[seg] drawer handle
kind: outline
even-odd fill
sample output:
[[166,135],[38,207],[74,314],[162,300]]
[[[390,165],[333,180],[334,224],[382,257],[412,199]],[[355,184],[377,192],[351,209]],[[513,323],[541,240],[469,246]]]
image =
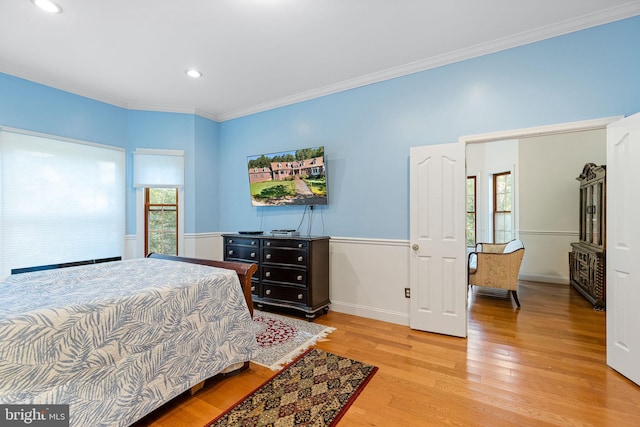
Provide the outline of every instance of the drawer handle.
[[299,243],[298,246],[299,248],[303,248],[303,244],[301,243]]
[[298,275],[297,278],[298,281],[302,281],[303,277],[302,275]]
[[228,243],[233,243],[233,239],[228,239]]
[[266,254],[266,259],[271,259],[271,254]]
[[266,295],[270,295],[271,294],[271,290],[269,289],[265,291]]
[[256,245],[257,242],[255,241],[251,241],[251,245]]
[[251,286],[251,290],[252,292],[255,291],[255,286]]
[[299,262],[302,262],[304,260],[303,256],[299,256],[298,259]]
[[267,242],[266,244],[267,246],[271,246],[271,242]]
[[233,250],[229,250],[228,253],[229,255],[233,255],[234,253],[234,251]]
[[265,277],[271,277],[271,274],[268,270],[265,274]]
[[298,299],[301,300],[303,299],[303,294],[298,294]]
[[256,253],[254,252],[253,252],[249,255],[253,258],[257,257],[256,256]]

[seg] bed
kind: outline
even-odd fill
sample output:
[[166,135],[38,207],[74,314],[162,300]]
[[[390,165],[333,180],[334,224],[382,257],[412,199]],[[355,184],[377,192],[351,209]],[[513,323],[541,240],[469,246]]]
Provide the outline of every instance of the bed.
[[241,366],[246,367],[257,347],[251,315],[252,311],[250,284],[256,265],[156,255],[147,258],[101,263],[11,275],[0,286],[0,404],[69,404],[70,426],[124,426],[129,425],[178,395],[216,375]]

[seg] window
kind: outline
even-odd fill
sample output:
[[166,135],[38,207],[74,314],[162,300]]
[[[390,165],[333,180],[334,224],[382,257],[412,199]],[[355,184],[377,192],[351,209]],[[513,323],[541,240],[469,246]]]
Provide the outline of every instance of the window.
[[476,195],[477,181],[475,176],[468,176],[466,182],[466,247],[474,247],[476,243],[476,234],[477,236],[476,227]]
[[150,252],[168,254],[183,255],[184,223],[184,152],[180,150],[167,150],[145,149],[138,148],[134,153],[134,187],[136,187],[136,256],[144,256]]
[[145,253],[155,253],[171,255],[178,255],[178,192],[177,188],[145,188]]
[[12,269],[120,256],[124,256],[125,230],[125,150],[120,148],[4,128],[0,128],[0,279],[9,275]]
[[493,215],[494,243],[504,243],[513,239],[512,214],[512,193],[511,172],[505,172],[493,175]]

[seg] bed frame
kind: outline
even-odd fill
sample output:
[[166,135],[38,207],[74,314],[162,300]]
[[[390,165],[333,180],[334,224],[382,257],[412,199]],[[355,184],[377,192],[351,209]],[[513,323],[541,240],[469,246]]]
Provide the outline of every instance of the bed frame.
[[[221,261],[193,258],[152,253],[148,253],[147,258],[151,258],[184,262],[203,265],[232,270],[236,272],[243,290],[243,294],[249,310],[252,318],[253,316],[253,305],[251,289],[251,283],[253,274],[257,271],[258,265],[254,264],[226,261]],[[15,269],[10,272],[13,274],[17,274],[36,271],[54,269],[121,260],[121,256],[96,260],[89,260],[58,264],[47,265],[25,268]],[[223,377],[246,370],[249,366],[249,362],[245,362],[240,367],[230,371],[218,374],[215,378]],[[192,395],[204,387],[205,380],[194,386],[189,390]]]
[[[178,261],[204,265],[233,270],[237,273],[240,283],[243,289],[243,293],[252,318],[253,318],[253,304],[251,288],[252,275],[257,271],[257,264],[252,264],[228,261],[221,261],[184,257],[150,253],[146,258],[151,258]],[[217,375],[213,378],[220,378],[249,369],[249,362],[245,362],[242,366],[229,372],[224,372]],[[189,393],[193,395],[204,387],[206,381],[202,381],[189,389]]]
[[243,289],[243,293],[252,317],[253,317],[253,303],[251,289],[251,282],[253,274],[257,271],[258,266],[255,264],[227,261],[221,261],[175,256],[151,253],[146,256],[152,258],[185,262],[233,270],[237,273],[240,283]]

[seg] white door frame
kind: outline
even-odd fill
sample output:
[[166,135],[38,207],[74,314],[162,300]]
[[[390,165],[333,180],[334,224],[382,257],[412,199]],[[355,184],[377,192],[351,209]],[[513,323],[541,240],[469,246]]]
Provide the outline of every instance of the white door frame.
[[[582,121],[570,122],[527,128],[515,129],[483,134],[478,134],[465,136],[461,136],[458,141],[461,145],[462,143],[466,149],[466,144],[491,142],[531,137],[546,136],[560,134],[586,131],[602,129],[606,129],[608,124],[618,121],[625,116],[613,116],[611,117],[601,118]],[[518,214],[514,211],[516,221],[514,231],[519,230],[518,219]],[[518,179],[516,172],[512,166],[510,170],[514,179]],[[517,200],[520,196],[516,186],[516,193],[515,205],[517,210]],[[490,203],[487,199],[484,203]],[[486,229],[487,233],[491,227]],[[483,176],[482,179],[487,178]]]
[[580,121],[556,124],[537,127],[508,130],[504,131],[482,134],[463,136],[459,137],[459,143],[463,144],[487,142],[511,139],[518,139],[528,137],[533,137],[576,132],[602,129],[606,129],[607,125],[623,118],[625,116],[616,116],[611,117]]

